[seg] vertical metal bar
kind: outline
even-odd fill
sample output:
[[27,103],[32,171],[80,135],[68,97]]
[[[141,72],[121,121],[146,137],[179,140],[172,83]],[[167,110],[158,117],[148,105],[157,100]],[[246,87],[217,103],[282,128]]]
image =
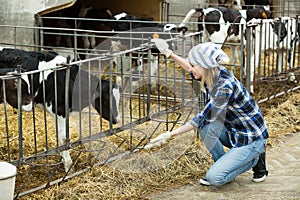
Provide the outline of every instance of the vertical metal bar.
[[[17,97],[18,95],[18,124],[19,142],[19,162],[22,161],[23,157],[23,143],[22,126],[22,81],[21,76],[18,76]],[[21,65],[17,65],[17,70],[18,74],[21,74]]]
[[[241,54],[239,55],[243,55],[240,58],[240,80],[243,80],[244,74],[244,70],[243,70],[245,66],[245,61],[244,57],[245,47],[244,41],[245,40],[241,39],[241,50],[240,48]],[[244,32],[245,26],[244,24],[241,24],[241,38],[244,38],[244,34],[243,36]],[[246,36],[246,42],[248,39],[246,34]],[[248,32],[247,26],[246,29]]]
[[[279,39],[281,36],[282,20],[281,16],[280,18],[279,16],[279,23],[280,21],[278,29],[279,30],[278,33],[278,38],[276,42],[276,54],[277,52],[276,58],[277,62],[276,63],[276,73],[275,71],[276,75],[279,71],[279,64],[283,64],[282,60],[279,60],[284,56],[280,56],[281,51],[280,50],[280,39]],[[281,71],[283,67],[284,66],[281,66]],[[274,32],[273,34],[275,34]]]
[[[78,89],[79,97],[78,95],[78,99],[79,111],[80,109],[79,114],[79,136],[81,140],[83,136],[82,135],[82,111],[81,113],[82,109],[82,95],[81,91],[82,93],[81,83],[82,79],[81,81],[81,72],[80,68],[79,68],[76,79],[78,84],[78,86],[73,86],[75,87],[79,87],[74,89]],[[73,97],[71,98],[75,98],[77,97]],[[76,81],[75,82],[76,84]],[[101,121],[101,118],[100,119]]]
[[[268,31],[267,33],[267,27],[266,24],[263,28],[262,26],[262,32],[263,30],[265,34],[266,33],[265,35],[262,35],[262,38],[264,38],[264,48],[262,49],[266,50],[267,48],[267,44],[268,42],[266,38],[267,38]],[[264,51],[264,58],[263,56],[264,62],[263,76],[266,76],[268,74],[269,68],[267,64],[267,60],[265,55],[266,55]]]
[[295,34],[294,38],[292,38],[292,48],[293,52],[292,50],[292,55],[290,55],[291,58],[290,69],[293,69],[295,64],[296,46],[297,40],[299,40],[298,30],[299,26],[298,22],[299,23],[298,19],[299,21],[299,17],[297,14],[296,17],[295,24],[290,24],[293,26],[295,26],[295,31],[294,35]]
[[[246,87],[249,92],[250,90],[250,79],[251,73],[250,75],[251,70],[250,67],[251,69],[250,65],[254,63],[251,63],[251,47],[253,46],[252,42],[253,43],[251,35],[252,31],[252,27],[247,27],[246,36],[247,40],[246,47],[246,53],[247,51],[246,58]],[[252,84],[254,84],[253,82]]]
[[77,31],[76,31],[78,27],[77,26],[77,19],[75,19],[74,22],[75,23],[74,26],[75,27],[74,34],[74,45],[73,49],[74,57],[75,61],[77,61],[77,55],[76,57],[77,53],[77,45],[78,47],[77,43],[77,39],[78,35],[77,37]]
[[14,47],[17,48],[17,27],[14,27]]
[[[40,33],[40,37],[41,45],[40,43],[41,47],[44,47],[44,30],[45,29],[41,28]],[[42,24],[41,26],[43,26]]]
[[[182,105],[184,105],[185,101],[185,93],[186,87],[185,89],[186,84],[183,84],[186,82],[185,77],[185,70],[181,68],[182,78],[182,89],[181,93],[182,97],[181,95],[182,101]],[[182,56],[184,56],[185,58],[186,54],[186,50],[185,46],[186,42],[185,38],[182,38]],[[176,68],[175,62],[174,64],[174,68]],[[174,85],[176,82],[176,80],[174,80]],[[176,77],[173,78],[176,79]],[[175,89],[174,91],[176,91]]]
[[[148,51],[148,74],[147,89],[147,110],[146,114],[147,112],[147,118],[150,114],[150,98],[151,92],[150,94],[151,88],[151,49],[149,46]],[[151,40],[149,37],[148,42],[148,44],[151,44]]]
[[[47,125],[46,106],[42,107],[45,109],[43,109],[44,121],[45,135],[45,139],[46,151],[48,151],[48,136]],[[41,72],[42,80],[43,96],[43,105],[46,105],[46,89],[45,84],[44,71]]]
[[55,123],[56,139],[56,144],[57,148],[59,146],[58,139],[58,127],[57,114],[57,110],[58,106],[57,101],[58,98],[57,93],[57,70],[54,70],[54,88],[55,106],[54,104],[55,108],[55,117],[54,115],[55,119]]
[[[259,28],[260,32],[259,39],[259,49],[258,47],[259,51],[258,49],[259,52],[254,52],[255,56],[256,54],[260,55],[258,57],[258,67],[257,65],[258,69],[258,75],[257,79],[259,80],[261,76],[261,54],[262,50],[261,52],[262,48],[262,32],[263,24],[261,23],[259,27],[256,28]],[[255,45],[257,45],[256,43]],[[256,61],[255,62],[256,64]]]
[[[99,82],[99,100],[100,98],[99,103],[100,113],[102,113],[102,108],[101,104],[102,100],[102,95],[101,90],[102,86],[101,84],[101,80]],[[103,125],[102,117],[100,117],[100,122],[99,120],[100,126],[100,132],[102,132],[102,123]],[[101,59],[97,62],[99,62],[99,71],[101,72],[102,65],[101,62],[102,60]],[[102,74],[100,74],[99,77],[100,80],[102,76]]]
[[34,33],[35,49],[34,47],[35,51],[40,52],[41,43],[40,32],[40,22],[39,24],[40,20],[39,15],[35,14],[34,17],[34,26],[38,28],[34,28]]
[[65,113],[66,121],[65,119],[66,124],[65,129],[66,127],[66,143],[68,146],[70,142],[69,127],[69,91],[70,75],[70,70],[71,66],[68,64],[66,67],[66,77],[65,84],[66,82],[65,87]]
[[[160,86],[161,82],[161,71],[159,66],[158,66],[157,71],[157,78],[158,80],[157,82]],[[161,104],[161,91],[159,86],[158,91],[158,110],[162,109],[160,108]],[[160,61],[160,55],[158,52],[157,57],[158,61],[158,65],[159,65]],[[166,64],[167,66],[167,63]]]
[[[297,26],[296,24],[296,30],[299,30],[300,29],[299,26],[299,22],[300,24],[299,20],[300,16],[298,15],[296,15],[296,22]],[[298,53],[297,51],[298,55],[297,53],[298,57],[297,55],[298,59],[298,64],[300,61],[299,62],[300,57],[299,55],[300,47],[300,41],[299,43],[298,41]],[[296,53],[297,47],[295,43],[295,47],[294,56],[296,56]],[[300,37],[299,33],[295,35],[297,35],[297,40],[299,41],[300,38]],[[294,57],[294,62],[295,62],[293,66],[294,66],[296,62]]]
[[[88,95],[89,105],[93,104],[92,103],[92,98],[91,95],[92,97],[91,87],[92,89],[91,82],[91,77],[92,75],[90,67],[90,62],[88,62],[88,73],[89,71],[88,76]],[[91,107],[90,105],[88,108],[88,114],[89,126],[88,124],[89,130],[88,128],[89,138],[92,134],[92,125],[91,127],[92,121],[91,121],[92,119],[91,114],[92,116]]]
[[[33,125],[34,141],[34,153],[36,156],[37,152],[37,138],[36,125],[35,112],[35,108],[36,107],[32,106],[32,113]],[[33,103],[34,101],[34,89],[33,74],[30,74],[30,85],[31,99]]]
[[[139,64],[143,65],[144,60],[143,59],[143,53],[141,52],[139,52],[137,58],[136,57],[137,61],[137,67],[136,65],[138,79],[140,79],[140,73]],[[143,102],[141,98],[141,93],[139,90],[138,95],[138,108],[139,106],[138,117],[140,119],[142,117],[141,112],[142,114],[141,109],[145,110],[143,108],[144,104],[141,105],[141,102]],[[141,86],[140,82],[138,80],[138,88],[142,87]],[[140,60],[143,63],[139,63]],[[131,79],[134,77],[130,77]]]
[[10,162],[11,161],[10,150],[9,132],[8,123],[7,109],[6,104],[6,92],[5,88],[6,88],[5,84],[5,80],[0,80],[2,81],[3,91],[4,107],[4,114],[5,118],[6,132],[7,144],[8,150],[7,155],[8,153],[8,162]]
[[[113,48],[111,45],[110,50],[110,57],[111,55],[110,61],[110,65],[109,80],[109,108],[111,112],[112,110],[112,93],[111,95],[112,87],[112,83],[113,79],[112,75],[113,67],[113,57],[112,59],[113,52]],[[112,115],[110,115],[110,131],[113,128],[112,123]]]
[[168,19],[169,15],[169,3],[165,0],[163,0],[162,5],[162,12],[161,21],[165,22],[170,20],[169,19],[169,17]]

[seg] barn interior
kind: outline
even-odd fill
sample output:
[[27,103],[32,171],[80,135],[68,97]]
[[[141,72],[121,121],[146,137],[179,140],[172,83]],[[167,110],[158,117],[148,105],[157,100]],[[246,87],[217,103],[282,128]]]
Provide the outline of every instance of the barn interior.
[[[95,46],[106,41],[109,36],[113,35],[113,33],[109,32],[104,33],[103,31],[111,31],[111,27],[107,26],[106,22],[100,23],[101,22],[93,23],[94,21],[81,20],[78,18],[99,19],[108,19],[99,13],[102,11],[109,10],[113,16],[125,12],[131,15],[148,20],[161,21],[163,1],[161,0],[144,1],[140,0],[134,0],[129,3],[127,1],[119,0],[107,0],[101,1],[91,0],[87,1],[83,0],[75,0],[66,4],[44,10],[36,14],[37,17],[36,24],[43,30],[35,34],[36,38],[35,41],[36,45],[49,49],[65,47],[70,48],[70,52],[81,52],[80,59],[86,58],[86,56],[81,56],[86,49],[95,49]],[[87,45],[83,37],[92,34],[96,36],[96,45]],[[82,8],[93,9],[97,10],[98,14],[92,16],[88,15],[82,16],[81,12]],[[102,45],[107,51],[111,44],[109,41],[107,45]],[[92,33],[85,30],[101,31],[96,33]],[[76,29],[83,29],[82,31],[74,33]],[[60,53],[60,50],[55,50]],[[77,53],[74,57],[78,56]]]
[[106,8],[110,10],[111,10],[112,14],[117,14],[122,12],[126,12],[133,15],[154,20],[156,21],[160,21],[161,20],[162,8],[162,0],[153,0],[149,1],[137,0],[131,0],[130,3],[128,1],[120,0],[104,0],[100,1],[94,0],[74,0],[70,2],[70,3],[56,7],[50,8],[45,10],[38,13],[38,15],[43,16],[52,16],[53,14],[57,14],[58,11],[66,10],[67,11],[72,11],[83,5],[87,6],[91,6],[95,8],[100,9]]

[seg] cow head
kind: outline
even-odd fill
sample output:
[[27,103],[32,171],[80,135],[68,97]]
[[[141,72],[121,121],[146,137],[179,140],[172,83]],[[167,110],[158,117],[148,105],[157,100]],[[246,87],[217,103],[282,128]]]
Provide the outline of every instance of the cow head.
[[177,27],[175,24],[168,24],[164,25],[163,31],[165,32],[169,32],[173,31],[174,33],[174,31],[179,33],[179,34],[183,35],[187,32],[188,28],[184,26]]
[[[15,108],[18,108],[18,79],[13,77],[12,78],[8,78],[3,81],[3,83],[1,79],[0,87],[1,85],[0,98],[0,103],[4,102],[4,94],[3,89],[4,87],[6,100],[8,104]],[[20,81],[21,79],[21,86],[22,106],[22,110],[27,111],[31,111],[32,109],[32,105],[33,105],[31,96],[29,88],[29,83],[27,75],[22,75]],[[5,74],[9,72],[13,72],[17,70],[15,69],[9,68],[1,69],[0,74],[0,76]]]
[[246,20],[247,22],[255,18],[258,19],[268,19],[272,18],[272,14],[271,11],[267,10],[263,7],[256,7],[258,8],[249,9],[246,11],[247,15],[247,19]]
[[[118,123],[121,119],[119,113],[120,94],[120,90],[118,86],[114,83],[112,83],[112,90],[110,90],[110,85],[109,81],[103,80],[101,80],[101,86],[99,82],[99,84],[97,88],[95,93],[94,106],[98,113],[105,119],[109,121],[113,124],[114,124]],[[101,96],[100,94],[101,91]]]

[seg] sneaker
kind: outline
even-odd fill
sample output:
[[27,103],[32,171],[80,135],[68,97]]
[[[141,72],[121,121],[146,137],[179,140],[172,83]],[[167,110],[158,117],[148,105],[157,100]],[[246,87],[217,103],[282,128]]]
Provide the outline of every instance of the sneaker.
[[266,178],[268,174],[268,171],[267,171],[263,174],[254,174],[253,177],[252,181],[258,183],[259,182],[263,182]]
[[204,178],[200,178],[200,184],[207,186],[210,186],[211,184],[212,183],[208,182],[208,180]]
[[253,182],[261,182],[265,180],[268,175],[268,171],[266,169],[266,161],[265,157],[266,153],[264,152],[261,154],[260,154],[258,162],[255,167],[252,168],[253,172],[254,172],[253,175]]

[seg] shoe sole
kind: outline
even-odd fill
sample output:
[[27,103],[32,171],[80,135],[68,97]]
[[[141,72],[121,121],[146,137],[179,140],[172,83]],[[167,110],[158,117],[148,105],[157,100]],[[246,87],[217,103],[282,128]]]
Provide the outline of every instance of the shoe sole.
[[266,179],[267,175],[265,175],[260,178],[253,178],[252,181],[258,183],[258,182],[262,182]]
[[203,179],[200,179],[199,183],[200,181],[200,184],[207,186],[211,186],[211,184],[207,181]]

